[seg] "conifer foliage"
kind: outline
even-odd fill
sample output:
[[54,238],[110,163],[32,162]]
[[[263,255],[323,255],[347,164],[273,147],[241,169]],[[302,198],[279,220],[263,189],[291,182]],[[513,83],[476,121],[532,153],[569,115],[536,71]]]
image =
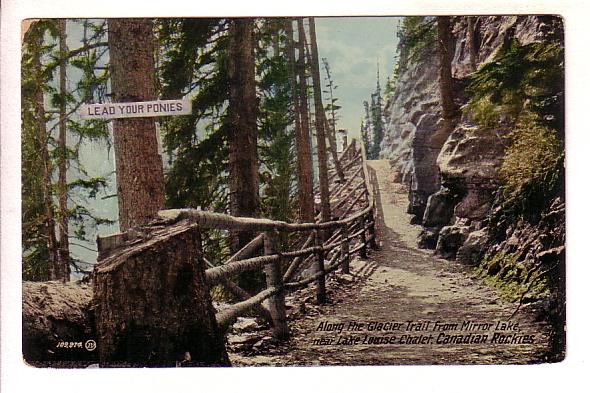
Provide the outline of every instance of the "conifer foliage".
[[379,159],[380,150],[385,130],[385,121],[383,112],[384,104],[381,92],[379,67],[377,73],[377,79],[375,91],[371,95],[370,104],[367,100],[363,102],[365,112],[365,116],[361,126],[361,135],[367,154],[367,159]]
[[[86,273],[89,269],[88,263],[77,256],[70,246],[93,249],[96,226],[111,224],[110,220],[98,216],[86,203],[87,198],[94,199],[106,189],[106,177],[89,175],[80,156],[80,149],[89,143],[105,144],[108,150],[108,132],[105,121],[83,121],[77,118],[75,112],[82,103],[103,100],[109,71],[104,66],[104,55],[106,51],[105,22],[100,20],[62,20],[42,19],[32,21],[23,38],[21,77],[22,157],[22,216],[23,278],[28,280],[69,279],[71,267],[76,273]],[[68,31],[77,31],[81,39],[77,42],[68,39]]]
[[[95,251],[94,240],[98,226],[112,222],[95,216],[85,198],[106,199],[117,196],[119,229],[123,230],[146,223],[162,208],[195,208],[241,216],[259,216],[288,221],[313,221],[315,217],[313,195],[312,127],[316,128],[323,162],[322,176],[327,177],[328,152],[335,154],[334,134],[339,106],[333,92],[337,86],[329,79],[329,104],[324,108],[319,77],[319,60],[313,20],[274,18],[195,18],[185,19],[41,20],[33,23],[23,41],[23,278],[39,280],[67,278],[70,265],[80,272],[87,272],[71,254],[73,237],[83,239],[82,246]],[[81,104],[153,100],[158,99],[185,99],[191,102],[192,114],[184,116],[110,120],[114,132],[110,132],[105,120],[80,120],[76,112]],[[229,236],[221,231],[210,230],[203,233],[204,252],[211,261],[221,261],[252,238],[252,234],[242,233]],[[116,169],[102,177],[89,175],[77,153],[86,143],[92,143],[108,161],[114,154]],[[299,241],[284,235],[282,242]],[[311,99],[315,110],[310,114]],[[117,176],[116,191],[113,173]]]

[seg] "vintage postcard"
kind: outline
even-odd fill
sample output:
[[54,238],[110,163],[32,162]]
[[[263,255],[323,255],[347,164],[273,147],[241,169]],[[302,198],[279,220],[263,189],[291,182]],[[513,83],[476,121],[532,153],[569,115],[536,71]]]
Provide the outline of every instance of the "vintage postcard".
[[27,364],[40,368],[321,366],[392,365],[496,365],[562,362],[566,354],[565,273],[565,114],[564,19],[555,15],[519,15],[352,17],[47,18],[23,20],[21,40],[22,355]]

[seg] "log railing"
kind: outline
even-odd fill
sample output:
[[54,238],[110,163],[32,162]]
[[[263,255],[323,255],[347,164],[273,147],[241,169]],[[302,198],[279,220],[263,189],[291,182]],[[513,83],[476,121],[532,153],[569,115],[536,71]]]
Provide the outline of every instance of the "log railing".
[[[340,267],[343,273],[348,273],[351,256],[358,252],[361,257],[367,257],[367,246],[375,246],[374,215],[374,194],[369,182],[365,153],[361,142],[358,148],[354,139],[341,154],[339,159],[345,175],[345,182],[334,182],[330,190],[333,220],[328,222],[294,223],[257,218],[237,217],[191,209],[178,209],[159,211],[160,218],[171,223],[185,219],[198,224],[199,228],[260,232],[256,237],[224,263],[216,266],[207,260],[206,281],[210,288],[218,283],[224,285],[242,301],[216,314],[217,323],[225,329],[239,316],[253,309],[266,317],[270,316],[275,338],[288,338],[288,330],[284,299],[286,291],[300,288],[315,282],[318,302],[326,300],[325,283],[326,276]],[[231,278],[244,272],[264,269],[267,288],[252,296],[232,282]],[[297,250],[281,250],[279,238],[279,232],[293,232],[307,234]],[[315,260],[315,268],[312,274],[295,279],[303,268],[309,267]],[[262,248],[264,255],[252,257]],[[334,169],[329,179],[337,178]]]

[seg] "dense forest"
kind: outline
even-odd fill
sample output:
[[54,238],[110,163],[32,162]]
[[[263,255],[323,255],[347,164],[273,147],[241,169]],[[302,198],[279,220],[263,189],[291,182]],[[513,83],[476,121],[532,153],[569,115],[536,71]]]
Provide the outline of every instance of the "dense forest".
[[[121,230],[143,223],[160,208],[191,207],[241,216],[262,217],[303,222],[313,220],[312,132],[319,135],[313,154],[321,165],[327,154],[336,155],[337,106],[333,80],[320,81],[313,26],[302,19],[295,21],[277,18],[240,20],[220,19],[158,19],[144,22],[141,32],[135,26],[119,31],[117,21],[91,20],[41,20],[32,22],[23,40],[22,94],[23,139],[23,280],[70,279],[70,272],[88,274],[92,266],[70,253],[70,242],[95,250],[94,239],[98,228],[117,224]],[[82,104],[180,98],[190,98],[192,109],[191,116],[169,117],[122,127],[116,120],[111,129],[105,120],[81,120],[76,111]],[[105,161],[115,156],[117,187],[110,172],[101,177],[90,176],[79,158],[79,148],[89,144],[101,150]],[[243,246],[248,236],[226,244],[223,236],[211,230],[204,240],[212,260],[219,260]],[[118,199],[118,220],[102,217],[88,207],[87,198],[112,198]],[[143,173],[141,183],[128,189],[125,185],[138,173]],[[139,64],[133,59],[142,52],[147,63]],[[162,163],[148,161],[159,155],[163,156]],[[330,96],[322,97],[322,90],[330,88]],[[314,171],[325,177],[325,167]],[[144,197],[137,193],[140,188],[147,189]],[[162,141],[160,151],[156,137]]]

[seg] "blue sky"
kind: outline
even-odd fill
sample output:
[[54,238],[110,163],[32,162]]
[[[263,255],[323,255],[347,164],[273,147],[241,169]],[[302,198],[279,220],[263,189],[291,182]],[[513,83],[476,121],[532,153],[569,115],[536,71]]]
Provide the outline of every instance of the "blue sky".
[[318,42],[319,58],[326,57],[330,65],[333,79],[338,86],[336,94],[342,107],[338,127],[348,129],[350,135],[357,135],[364,112],[363,105],[363,100],[368,100],[376,85],[377,63],[379,63],[382,89],[387,78],[392,72],[398,39],[396,34],[399,18],[395,17],[347,17],[317,18],[316,20],[316,33]]

